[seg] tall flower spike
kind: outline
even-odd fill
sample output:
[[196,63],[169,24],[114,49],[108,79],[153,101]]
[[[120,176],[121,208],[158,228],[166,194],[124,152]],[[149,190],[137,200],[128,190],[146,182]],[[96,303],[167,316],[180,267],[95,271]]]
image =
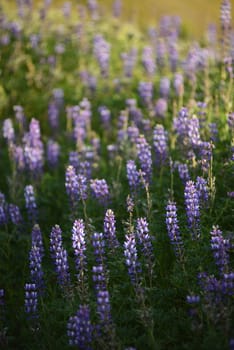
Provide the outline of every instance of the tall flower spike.
[[109,292],[106,290],[99,290],[97,293],[97,311],[100,321],[101,326],[104,327],[104,331],[106,328],[106,330],[111,327],[111,310],[109,296]]
[[130,187],[132,191],[136,191],[137,188],[140,182],[140,175],[138,170],[137,169],[135,162],[132,160],[128,160],[127,162],[126,169],[128,181]]
[[24,194],[26,204],[26,208],[28,213],[29,220],[34,223],[36,223],[38,219],[38,211],[36,202],[35,198],[34,189],[32,185],[29,185],[25,187]]
[[187,181],[186,184],[184,193],[186,210],[187,214],[188,225],[191,230],[193,240],[200,237],[200,216],[199,199],[197,191],[195,185],[193,181]]
[[119,243],[117,238],[116,235],[116,224],[115,226],[116,221],[115,219],[114,212],[110,209],[109,208],[106,212],[104,220],[104,231],[105,239],[107,240],[109,248],[112,250],[115,250],[118,246],[119,248]]
[[75,204],[78,199],[78,183],[77,176],[75,170],[75,168],[71,165],[69,165],[66,170],[66,176],[65,183],[66,191],[70,201],[72,207],[74,207]]
[[211,233],[210,231],[211,237],[211,249],[212,249],[216,265],[217,265],[221,273],[227,272],[228,268],[229,258],[228,249],[230,246],[229,240],[225,240],[221,231],[218,226],[213,226]]
[[100,265],[95,266],[94,265],[92,269],[93,275],[93,277],[94,287],[96,291],[103,290],[107,289],[106,288],[106,276],[104,267],[101,263]]
[[202,177],[197,177],[196,182],[196,187],[199,199],[200,206],[204,206],[207,205],[207,204],[209,197],[208,185],[207,180]]
[[143,177],[145,181],[149,184],[152,176],[152,165],[151,148],[143,135],[139,135],[141,136],[137,139],[136,147],[137,149],[137,153],[141,168],[143,172]]
[[88,306],[86,305],[80,305],[79,309],[76,314],[75,316],[70,317],[67,326],[67,333],[69,340],[69,345],[76,346],[78,346],[79,349],[84,350],[92,350],[92,338],[93,328],[94,328],[91,323],[90,316],[90,310]]
[[50,236],[50,248],[51,256],[55,264],[58,281],[59,284],[62,288],[70,285],[70,275],[69,271],[68,258],[67,251],[63,248],[62,243],[62,232],[59,226],[55,225],[52,229]]
[[137,233],[137,237],[141,246],[141,248],[142,252],[145,257],[146,261],[146,264],[150,271],[151,269],[152,271],[153,257],[153,253],[152,238],[149,233],[148,223],[146,219],[147,218],[138,218],[137,221],[136,231]]
[[140,266],[137,255],[136,241],[135,236],[132,232],[131,234],[126,234],[125,238],[124,247],[124,253],[126,265],[128,269],[128,271],[132,284],[137,287],[140,277],[139,273],[141,269],[140,270]]
[[94,196],[98,201],[99,203],[103,205],[107,205],[110,196],[109,193],[109,189],[105,179],[100,179],[102,180],[96,179],[94,180],[90,180],[90,187]]
[[181,255],[183,247],[183,242],[180,234],[177,216],[177,210],[176,203],[169,200],[166,209],[166,222],[168,235],[176,255],[177,256]]
[[42,238],[42,234],[40,228],[38,224],[35,224],[32,230],[31,236],[32,238],[32,246],[37,246],[39,248],[41,256],[43,257],[44,255],[44,248]]
[[72,245],[73,247],[76,260],[76,269],[78,273],[78,280],[82,280],[84,278],[84,274],[86,266],[86,257],[85,253],[86,253],[85,231],[85,227],[84,223],[82,219],[78,219],[80,220],[75,220],[72,230]]
[[92,236],[92,246],[93,244],[95,258],[98,264],[103,263],[104,258],[105,250],[104,251],[105,245],[104,237],[103,233],[101,233],[95,232]]
[[17,226],[21,224],[22,224],[23,220],[22,216],[20,212],[20,210],[18,206],[13,204],[9,204],[9,212],[10,218],[13,224]]
[[59,157],[60,153],[60,147],[58,143],[50,139],[47,144],[47,160],[50,167],[53,168],[57,166],[58,164]]
[[37,291],[41,294],[43,292],[44,284],[44,274],[42,268],[42,256],[40,252],[40,248],[34,245],[33,245],[30,251],[29,256],[29,266],[30,270],[31,282],[35,284],[36,286]]
[[156,164],[160,166],[164,164],[168,156],[167,136],[167,134],[163,127],[164,126],[159,124],[154,128],[153,137],[153,143],[156,156]]
[[26,283],[25,286],[25,311],[27,315],[28,318],[31,319],[38,318],[38,295],[36,287],[37,286],[33,283]]

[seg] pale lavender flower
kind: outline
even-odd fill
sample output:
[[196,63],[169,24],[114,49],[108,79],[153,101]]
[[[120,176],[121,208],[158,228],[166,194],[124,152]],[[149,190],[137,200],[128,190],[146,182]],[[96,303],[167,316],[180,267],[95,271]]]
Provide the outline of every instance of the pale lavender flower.
[[105,214],[104,223],[104,232],[105,238],[108,243],[108,245],[111,250],[115,250],[118,246],[119,248],[119,243],[117,238],[116,235],[116,222],[114,212],[110,209],[108,209]]
[[105,205],[106,205],[108,201],[110,196],[109,193],[109,189],[105,179],[93,179],[95,180],[90,180],[90,187],[92,191],[93,195],[98,201],[100,204]]
[[136,64],[137,60],[137,50],[136,48],[132,48],[129,52],[124,52],[121,54],[121,58],[123,62],[123,66],[124,74],[125,77],[131,78],[133,74],[133,70]]
[[25,187],[24,194],[26,204],[26,208],[28,213],[29,220],[33,222],[34,223],[36,223],[38,219],[38,211],[36,202],[35,198],[34,189],[32,185],[29,185]]
[[184,184],[189,180],[190,180],[190,176],[188,166],[186,163],[182,163],[178,162],[176,166],[177,166],[178,171],[180,179],[182,180]]
[[188,225],[191,231],[192,236],[193,240],[200,237],[200,214],[199,199],[197,190],[193,181],[187,181],[186,184],[184,193],[186,210],[187,215]]
[[181,254],[183,247],[183,243],[178,223],[176,202],[170,201],[169,199],[166,209],[166,222],[168,235],[171,243],[175,252],[176,256],[178,256]]
[[153,96],[153,86],[152,82],[140,82],[138,86],[138,91],[143,104],[147,106],[151,104]]
[[153,133],[153,141],[154,149],[156,157],[156,164],[160,166],[161,166],[164,164],[168,157],[168,144],[167,146],[168,138],[167,133],[162,125],[159,124],[155,126]]
[[176,75],[175,73],[174,79],[174,83],[173,83],[176,95],[180,97],[183,96],[184,92],[184,79],[182,74],[178,73]]
[[201,167],[204,172],[208,172],[209,168],[210,168],[210,164],[212,157],[212,153],[214,146],[211,142],[205,142],[205,141],[200,143],[200,156],[201,160],[200,161]]
[[59,284],[62,288],[70,285],[70,277],[68,261],[68,256],[67,251],[63,248],[62,239],[62,232],[59,226],[55,225],[52,229],[50,236],[50,248],[51,256],[54,262],[56,268],[56,272]]
[[129,185],[131,189],[132,190],[136,191],[137,187],[139,186],[140,180],[140,175],[138,170],[137,169],[135,162],[132,160],[128,160],[127,162],[126,169],[128,181]]
[[66,170],[66,174],[65,185],[67,194],[69,198],[70,202],[73,208],[76,203],[78,199],[78,181],[76,173],[74,167],[71,165],[69,165]]
[[149,76],[152,76],[155,72],[156,67],[155,60],[153,53],[153,51],[152,47],[148,46],[143,48],[142,59],[142,63],[144,68],[146,72]]
[[102,263],[105,257],[104,258],[105,252],[105,245],[104,236],[102,232],[94,232],[92,236],[92,246],[93,244],[95,258],[97,263],[100,264]]
[[168,99],[170,91],[170,80],[166,77],[162,77],[160,81],[160,85],[159,89],[160,95],[162,98]]
[[198,195],[200,205],[203,206],[207,204],[209,197],[209,192],[207,180],[202,177],[197,177],[196,182],[196,187]]
[[97,34],[94,38],[93,48],[94,52],[94,56],[95,56],[99,64],[102,76],[105,77],[107,77],[109,73],[109,69],[110,53],[111,45],[105,40],[101,34]]
[[192,147],[196,149],[197,148],[201,145],[202,141],[201,140],[200,133],[199,128],[200,130],[199,119],[195,116],[193,116],[188,122],[188,135],[189,141]]
[[155,114],[156,116],[161,118],[165,118],[166,113],[168,108],[168,104],[166,99],[162,98],[159,98],[156,102],[154,109],[155,110]]
[[152,165],[151,148],[150,146],[143,135],[140,135],[137,141],[136,145],[138,158],[140,163],[141,168],[143,172],[143,176],[144,180],[149,184],[152,176]]
[[7,141],[9,143],[13,142],[15,137],[15,134],[13,125],[12,120],[8,118],[9,119],[5,119],[3,123],[3,136]]
[[15,163],[16,167],[18,171],[22,171],[25,170],[26,166],[24,154],[24,150],[23,147],[19,146],[13,145],[13,147],[11,148],[13,159]]
[[69,154],[69,165],[73,166],[76,171],[78,171],[79,163],[80,163],[79,160],[79,156],[77,152],[75,151],[70,151]]
[[211,233],[210,231],[211,237],[211,249],[212,249],[216,265],[217,265],[221,273],[225,273],[228,269],[229,257],[228,250],[230,245],[229,240],[225,240],[222,232],[219,228],[218,226],[213,226]]
[[47,143],[47,160],[50,167],[53,168],[57,166],[58,164],[59,157],[60,153],[60,147],[58,143],[57,142],[50,139]]
[[75,316],[70,317],[67,326],[67,333],[69,340],[69,345],[75,346],[82,350],[92,350],[92,340],[94,327],[92,326],[90,318],[90,310],[88,306],[86,305],[80,305],[78,310]]
[[129,234],[126,234],[125,236],[124,249],[124,253],[126,265],[128,269],[128,271],[131,281],[133,285],[137,285],[139,282],[140,277],[139,275],[140,269],[141,271],[140,265],[138,259],[137,252],[135,235],[133,233]]
[[113,13],[114,17],[118,17],[116,18],[120,17],[122,8],[122,1],[120,0],[114,0],[112,7],[113,9]]
[[83,278],[86,267],[87,262],[86,261],[86,246],[85,235],[86,237],[85,227],[84,223],[82,219],[78,219],[80,220],[75,220],[72,230],[72,245],[73,247],[76,260],[76,269],[78,273],[78,280],[82,280]]
[[54,130],[58,128],[59,120],[59,109],[55,102],[51,102],[48,107],[48,115],[50,127]]
[[148,223],[146,219],[147,218],[138,218],[137,221],[136,232],[137,238],[141,247],[142,252],[146,260],[146,265],[149,270],[152,271],[153,259],[153,251],[152,238],[149,233]]

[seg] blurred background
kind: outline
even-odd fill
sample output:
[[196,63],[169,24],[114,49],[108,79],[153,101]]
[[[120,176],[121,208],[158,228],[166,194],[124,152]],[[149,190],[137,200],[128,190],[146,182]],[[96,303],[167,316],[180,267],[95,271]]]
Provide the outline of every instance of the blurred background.
[[[143,28],[147,28],[155,25],[160,17],[164,15],[177,15],[181,17],[182,23],[185,31],[187,31],[190,37],[199,38],[204,32],[210,23],[219,23],[219,12],[221,0],[195,0],[191,1],[185,0],[122,0],[122,9],[120,19],[126,20],[139,25]],[[66,2],[70,2],[74,10],[76,10],[76,5],[83,4],[87,4],[87,0],[71,0],[67,1],[63,0],[51,0],[51,5],[57,8]],[[111,14],[114,0],[96,0],[106,15]],[[9,11],[15,6],[16,0],[0,0],[0,4],[3,4],[8,7]],[[32,0],[36,7],[42,4],[44,0]],[[232,0],[232,18],[234,18],[234,0]]]

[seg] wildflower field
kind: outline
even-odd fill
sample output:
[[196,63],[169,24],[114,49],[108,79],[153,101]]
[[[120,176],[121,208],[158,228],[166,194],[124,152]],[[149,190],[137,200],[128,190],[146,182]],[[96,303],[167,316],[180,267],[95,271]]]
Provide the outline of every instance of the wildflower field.
[[234,209],[234,35],[230,0],[220,0],[219,14],[198,42],[191,39],[179,16],[169,14],[146,30],[123,20],[123,3],[119,0],[113,0],[112,13],[107,15],[97,0],[77,4],[68,2],[55,6],[52,0],[38,1],[35,7],[32,0],[0,2],[0,263],[0,349],[29,350],[46,349],[115,350],[234,350]]

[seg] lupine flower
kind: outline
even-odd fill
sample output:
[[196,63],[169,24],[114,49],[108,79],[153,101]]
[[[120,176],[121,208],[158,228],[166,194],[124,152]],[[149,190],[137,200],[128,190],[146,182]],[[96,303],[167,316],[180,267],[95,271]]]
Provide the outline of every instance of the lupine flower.
[[148,223],[146,219],[147,218],[138,218],[137,221],[136,232],[139,243],[141,247],[142,252],[146,260],[147,267],[151,270],[152,269],[153,259],[153,253],[152,238],[149,233]]
[[58,161],[60,153],[60,147],[58,143],[50,139],[47,144],[47,160],[50,167],[53,168],[57,166],[58,165]]
[[79,199],[83,201],[87,199],[88,197],[88,188],[87,179],[84,175],[80,174],[77,175],[78,191],[78,195]]
[[225,240],[223,237],[222,231],[220,230],[218,226],[213,226],[213,228],[211,232],[210,231],[211,237],[211,249],[212,249],[216,265],[219,267],[221,273],[228,269],[229,257],[228,251],[229,245],[229,240]]
[[173,123],[174,128],[180,140],[183,144],[186,144],[186,140],[188,133],[188,124],[189,118],[188,109],[184,107],[182,108],[181,108],[178,114],[177,118],[174,118]]
[[116,221],[115,219],[114,212],[110,209],[109,208],[106,212],[104,220],[104,232],[105,238],[108,243],[109,248],[112,250],[115,250],[118,246],[119,248],[119,243],[117,238],[116,235]]
[[139,131],[138,127],[137,127],[133,125],[131,127],[130,125],[127,129],[127,133],[129,138],[133,144],[134,144],[139,136]]
[[25,286],[25,311],[27,315],[28,318],[31,319],[38,318],[38,295],[36,285],[33,283],[26,283]]
[[133,285],[137,285],[139,281],[140,276],[139,275],[140,269],[141,271],[140,266],[137,255],[136,241],[135,236],[133,233],[129,233],[131,234],[126,234],[125,238],[124,247],[124,252],[125,260],[130,278]]
[[2,225],[6,224],[8,220],[7,211],[7,204],[5,199],[5,195],[4,194],[0,192],[0,225]]
[[135,162],[132,160],[128,160],[130,161],[127,161],[126,169],[128,181],[130,188],[135,191],[137,188],[140,182],[140,178],[139,171],[137,170]]
[[199,303],[200,301],[200,296],[198,295],[187,295],[186,298],[187,303],[195,305]]
[[126,202],[127,210],[128,213],[132,213],[134,209],[134,202],[133,198],[129,195],[128,194]]
[[94,250],[94,252],[95,258],[98,264],[102,263],[104,259],[105,249],[104,251],[105,245],[104,237],[103,233],[101,233],[95,232],[92,236],[92,243]]
[[78,182],[76,173],[74,167],[71,165],[69,165],[66,170],[66,178],[65,183],[66,191],[72,206],[74,206],[76,202],[78,199]]
[[105,129],[109,129],[110,128],[111,114],[110,110],[105,106],[100,106],[98,109],[98,111],[100,115],[101,121]]
[[108,329],[111,325],[111,310],[109,296],[109,292],[106,290],[99,290],[97,293],[97,313],[99,317],[101,326]]
[[15,135],[15,134],[13,126],[11,119],[7,118],[9,119],[5,119],[3,123],[3,136],[7,141],[9,143],[14,141]]
[[122,1],[120,0],[115,0],[113,3],[112,9],[113,7],[113,13],[114,17],[120,17],[121,13],[122,5]]
[[77,171],[78,171],[79,163],[79,157],[77,152],[75,151],[70,151],[69,154],[69,165],[73,166],[73,168]]
[[101,264],[99,265],[93,266],[92,271],[93,275],[93,279],[94,285],[96,291],[103,290],[107,289],[106,288],[106,275],[104,266]]
[[160,85],[159,89],[160,95],[161,97],[167,99],[169,95],[170,91],[170,80],[166,77],[162,77],[160,81]]
[[156,52],[156,58],[157,64],[160,68],[164,67],[165,63],[166,49],[165,41],[161,38],[160,37],[157,41]]
[[209,123],[209,126],[210,138],[212,142],[216,142],[218,138],[218,133],[217,124],[215,123]]
[[29,185],[25,187],[24,194],[26,205],[26,207],[30,221],[34,223],[37,222],[38,216],[38,211],[36,202],[34,193],[34,189],[32,185]]
[[39,246],[34,245],[33,244],[29,254],[29,263],[31,282],[34,283],[36,286],[36,288],[39,293],[42,293],[42,291],[44,287],[44,274],[42,268],[42,257]]
[[148,46],[143,48],[142,59],[142,63],[145,70],[148,75],[152,76],[154,74],[156,67],[155,60],[153,55],[153,51],[152,47]]
[[15,113],[15,117],[20,126],[20,127],[23,131],[25,124],[25,118],[24,111],[23,107],[19,105],[15,105],[14,107],[13,105],[13,109]]
[[209,198],[208,185],[207,180],[202,177],[197,177],[196,182],[196,187],[199,199],[199,202],[201,206],[206,204],[207,203]]
[[162,125],[156,125],[155,129],[154,127],[153,138],[153,143],[156,156],[156,164],[160,165],[161,167],[166,160],[168,156],[167,136],[167,134]]
[[20,210],[18,206],[13,204],[9,204],[9,212],[10,218],[12,222],[14,225],[18,225],[22,224],[23,220],[22,216],[20,212]]
[[137,50],[136,48],[132,48],[129,52],[124,52],[121,54],[121,58],[123,62],[123,64],[124,76],[130,78],[132,77],[134,67],[135,67],[137,60]]
[[220,13],[220,18],[221,22],[222,30],[225,31],[229,29],[230,29],[231,25],[231,4],[229,0],[223,0],[221,4]]
[[151,179],[152,173],[152,163],[151,152],[151,148],[143,135],[139,135],[141,136],[137,139],[136,147],[137,149],[137,153],[141,168],[143,172],[143,177],[146,182],[149,183]]
[[193,181],[187,181],[186,184],[184,193],[186,210],[187,214],[188,225],[191,230],[193,239],[198,238],[200,235],[200,226],[199,224],[200,220],[200,216],[199,199],[197,191],[195,185]]
[[190,180],[189,170],[188,167],[186,163],[179,163],[178,161],[177,166],[177,167],[180,179],[182,180],[184,184],[189,180]]
[[201,142],[200,145],[200,156],[201,160],[200,161],[202,170],[207,173],[210,167],[210,164],[212,156],[212,151],[214,146],[213,145],[211,142]]
[[155,114],[156,116],[161,118],[165,118],[166,113],[168,108],[167,100],[163,98],[159,98],[156,102],[154,110],[155,110]]
[[62,241],[62,232],[59,226],[55,225],[52,229],[50,236],[50,248],[51,256],[54,262],[58,279],[58,282],[61,287],[66,287],[70,285],[70,277],[68,261],[68,256],[67,251],[63,248]]
[[85,231],[85,227],[84,223],[82,219],[78,219],[80,220],[75,220],[72,230],[72,245],[73,247],[76,260],[76,269],[78,272],[78,279],[82,281],[84,273],[85,272],[86,264],[86,257],[85,252],[86,254],[86,248],[85,235],[86,235]]
[[200,146],[201,142],[200,134],[199,130],[200,126],[199,123],[199,119],[195,116],[193,116],[188,122],[188,135],[189,141],[191,145],[193,148],[197,148]]
[[171,40],[169,39],[168,53],[170,66],[172,72],[175,72],[177,68],[178,64],[178,58],[179,54],[178,53],[178,49],[176,40],[173,39],[175,38],[171,38]]
[[180,97],[183,96],[184,92],[184,82],[183,75],[178,73],[176,75],[175,73],[174,82],[174,87],[176,95]]
[[169,200],[166,209],[166,222],[168,235],[171,243],[175,252],[176,256],[178,256],[181,254],[183,243],[179,228],[177,216],[177,210],[176,203]]
[[141,99],[143,103],[143,104],[147,106],[151,104],[153,96],[153,86],[151,82],[140,82],[138,87],[138,91]]
[[96,58],[98,62],[100,67],[101,73],[104,76],[102,77],[107,77],[109,73],[109,69],[110,51],[111,45],[105,40],[101,34],[97,34],[94,38],[94,55]]
[[24,150],[23,147],[19,146],[13,145],[11,150],[12,152],[13,159],[15,163],[16,168],[18,171],[22,171],[25,170],[26,166],[24,154]]
[[93,328],[94,328],[91,323],[90,316],[90,310],[88,306],[86,305],[80,305],[79,309],[76,314],[75,316],[70,317],[67,326],[67,333],[69,340],[69,345],[76,346],[80,349],[83,350],[92,350],[92,338]]
[[29,132],[25,134],[23,139],[24,145],[24,154],[25,164],[30,172],[35,176],[37,176],[42,173],[44,161],[44,151],[43,144],[41,140],[40,128],[39,121],[33,118],[30,123],[29,130]]
[[106,205],[108,201],[110,196],[109,193],[109,189],[105,179],[100,179],[102,180],[96,179],[94,180],[90,180],[90,187],[92,191],[94,197],[97,199],[100,204],[105,205]]

